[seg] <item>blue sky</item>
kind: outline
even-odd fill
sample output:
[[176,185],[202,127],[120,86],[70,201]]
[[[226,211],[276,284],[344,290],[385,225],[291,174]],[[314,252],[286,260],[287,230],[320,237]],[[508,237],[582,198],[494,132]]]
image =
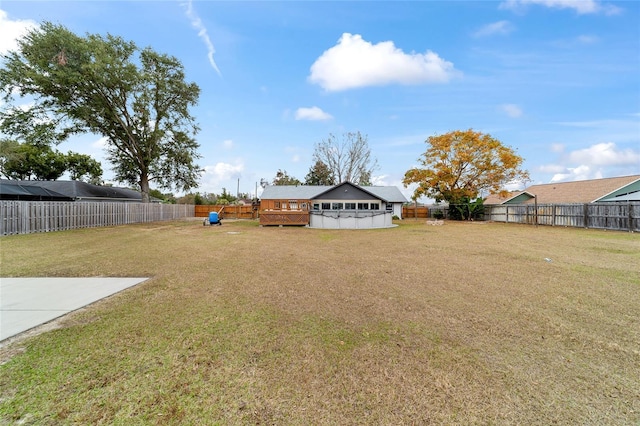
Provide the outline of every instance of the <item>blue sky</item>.
[[[376,185],[397,185],[409,199],[413,188],[403,188],[402,177],[426,150],[425,140],[432,135],[471,128],[492,135],[521,154],[533,184],[640,174],[640,2],[548,0],[380,2],[236,1],[0,1],[0,52],[7,52],[24,29],[46,20],[64,25],[76,33],[110,33],[177,57],[185,66],[187,78],[201,87],[200,104],[192,110],[200,126],[200,166],[205,169],[198,191],[215,193],[240,191],[253,194],[261,178],[272,180],[279,169],[303,181],[311,165],[314,145],[329,136],[358,131],[365,135],[379,166],[374,175]],[[111,176],[98,135],[84,135],[64,143],[58,149],[87,153],[102,161],[107,181]],[[523,183],[515,183],[512,189],[522,189]]]

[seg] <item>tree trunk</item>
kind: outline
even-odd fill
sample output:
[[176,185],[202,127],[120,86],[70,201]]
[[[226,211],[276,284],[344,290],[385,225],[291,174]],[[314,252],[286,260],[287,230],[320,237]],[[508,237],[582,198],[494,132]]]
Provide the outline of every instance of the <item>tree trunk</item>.
[[140,178],[140,187],[142,198],[142,203],[148,203],[150,202],[149,191],[149,182],[148,175],[146,172],[142,172]]

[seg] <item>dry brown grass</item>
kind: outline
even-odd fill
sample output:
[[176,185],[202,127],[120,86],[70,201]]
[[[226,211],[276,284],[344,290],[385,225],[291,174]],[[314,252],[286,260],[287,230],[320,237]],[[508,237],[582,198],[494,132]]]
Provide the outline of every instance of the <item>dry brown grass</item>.
[[435,228],[423,221],[405,221],[396,229],[351,231],[298,228],[261,228],[250,222],[227,222],[221,227],[204,227],[198,222],[163,223],[2,238],[2,276],[150,276],[154,279],[64,318],[62,328],[23,340],[1,350],[15,355],[0,368],[0,421],[54,424],[639,424],[640,412],[640,235],[577,229],[449,222]]

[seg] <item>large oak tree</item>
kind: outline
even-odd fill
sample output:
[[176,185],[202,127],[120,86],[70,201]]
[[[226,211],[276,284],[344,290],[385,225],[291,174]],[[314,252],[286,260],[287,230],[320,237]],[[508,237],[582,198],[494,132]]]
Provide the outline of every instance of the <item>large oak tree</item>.
[[[3,131],[32,128],[37,129],[45,117],[47,125],[43,131],[55,129],[60,140],[76,132],[90,132],[106,137],[108,157],[113,165],[117,180],[139,186],[144,201],[149,202],[149,184],[152,180],[161,188],[187,190],[196,186],[200,171],[196,164],[198,144],[195,139],[198,128],[188,109],[197,103],[200,90],[195,83],[186,82],[182,64],[174,57],[158,53],[150,48],[139,49],[134,43],[112,35],[103,36],[95,34],[79,36],[62,26],[46,22],[18,41],[18,49],[3,56],[0,71],[0,89],[7,104],[1,114]],[[27,112],[16,106],[16,102],[30,98],[36,102]]]
[[414,199],[424,196],[433,198],[437,201],[446,201],[453,205],[477,198],[481,191],[502,192],[507,183],[529,179],[528,172],[520,169],[523,159],[511,148],[504,145],[498,140],[489,135],[469,129],[465,131],[459,130],[440,135],[429,137],[426,142],[428,148],[419,159],[420,166],[406,171],[403,181],[404,185],[417,184],[414,194]]

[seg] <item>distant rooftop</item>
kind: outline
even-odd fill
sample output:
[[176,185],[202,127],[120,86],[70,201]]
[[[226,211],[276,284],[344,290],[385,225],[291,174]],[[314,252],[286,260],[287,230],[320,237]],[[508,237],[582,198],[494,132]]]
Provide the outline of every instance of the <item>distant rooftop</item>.
[[[518,201],[518,203],[534,203],[533,197],[537,197],[537,202],[549,204],[570,203],[589,203],[599,201],[605,201],[604,197],[614,201],[635,201],[640,200],[640,193],[634,185],[640,187],[640,175],[633,175],[629,176],[576,181],[533,185],[522,191],[511,192],[507,197],[501,197],[496,194],[490,195],[485,199],[484,204],[500,204]],[[613,194],[619,191],[624,192],[619,194]],[[629,187],[626,192],[622,189]]]

